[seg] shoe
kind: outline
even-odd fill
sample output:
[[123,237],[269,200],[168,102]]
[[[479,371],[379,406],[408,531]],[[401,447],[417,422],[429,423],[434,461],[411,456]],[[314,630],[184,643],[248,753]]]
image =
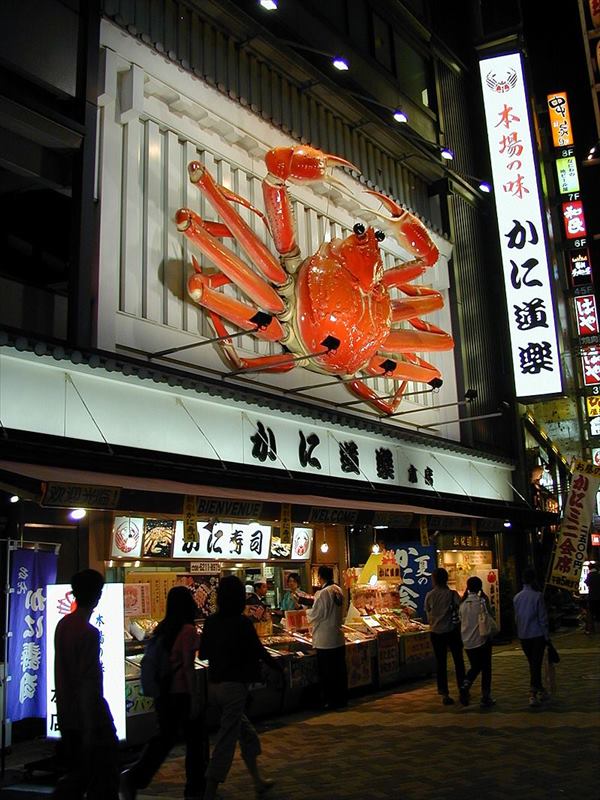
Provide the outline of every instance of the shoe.
[[550,693],[545,690],[542,691],[537,694],[540,701],[541,702],[546,702],[550,700]]
[[453,705],[454,701],[449,695],[445,695],[442,699],[442,704],[446,706]]
[[538,698],[536,694],[532,694],[529,698],[529,706],[532,707],[539,707],[541,704],[541,702]]
[[261,779],[259,782],[255,783],[255,793],[257,798],[261,797],[271,790],[275,786],[275,781],[272,779]]
[[470,688],[469,684],[465,681],[461,687],[459,693],[460,703],[464,706],[468,706],[470,701],[470,694],[469,690]]
[[480,703],[480,707],[485,708],[491,707],[495,705],[496,701],[490,696],[491,697],[482,697]]
[[119,791],[119,800],[135,800],[137,793],[137,789],[133,786],[131,778],[131,771],[128,769],[122,772],[120,776]]

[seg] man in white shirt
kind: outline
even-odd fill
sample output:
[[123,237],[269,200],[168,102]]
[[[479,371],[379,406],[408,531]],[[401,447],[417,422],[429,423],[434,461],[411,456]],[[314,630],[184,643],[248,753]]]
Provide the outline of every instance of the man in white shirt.
[[306,611],[312,630],[313,644],[317,652],[318,669],[325,708],[336,709],[347,706],[347,673],[345,655],[345,642],[342,630],[343,608],[343,596],[341,588],[333,583],[333,570],[330,566],[322,565],[317,569],[321,589],[316,592],[313,606]]

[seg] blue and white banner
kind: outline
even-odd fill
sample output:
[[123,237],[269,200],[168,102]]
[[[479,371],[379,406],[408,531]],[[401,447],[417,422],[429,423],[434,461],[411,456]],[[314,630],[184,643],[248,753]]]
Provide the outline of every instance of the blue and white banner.
[[45,717],[46,683],[46,664],[45,653],[46,645],[45,624],[46,584],[56,582],[57,566],[57,555],[53,552],[30,549],[18,549],[11,552],[9,626],[8,659],[7,716],[12,722],[31,717]]
[[423,546],[420,542],[396,543],[386,541],[386,549],[392,550],[395,555],[395,559],[401,570],[402,580],[400,587],[401,605],[413,609],[416,617],[424,618],[424,600],[426,593],[432,589],[431,574],[437,565],[436,561],[435,546]]

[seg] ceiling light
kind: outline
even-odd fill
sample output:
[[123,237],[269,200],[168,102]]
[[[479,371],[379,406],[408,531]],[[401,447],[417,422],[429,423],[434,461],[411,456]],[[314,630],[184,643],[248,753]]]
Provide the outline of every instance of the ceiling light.
[[454,158],[454,154],[452,150],[446,147],[443,147],[440,152],[441,157],[446,160],[453,160]]
[[512,526],[511,522],[509,520],[505,520],[503,524],[504,527],[507,528],[511,528]]
[[332,63],[335,68],[340,71],[345,71],[349,70],[349,65],[345,58],[337,56],[333,58]]
[[485,181],[481,181],[479,184],[479,188],[482,192],[487,193],[491,193],[492,189],[491,185]]
[[13,495],[9,498],[9,502],[13,504],[19,502],[20,498],[18,495]]
[[277,0],[259,0],[259,5],[264,9],[268,11],[272,11],[277,10],[278,6],[277,4]]
[[380,547],[378,543],[376,542],[372,545],[371,552],[374,554],[379,554],[380,552]]
[[400,123],[408,123],[408,117],[402,109],[399,108],[394,111],[393,116],[394,120]]
[[320,549],[320,551],[323,553],[327,553],[329,549],[329,546],[327,542],[325,541],[321,544]]
[[71,519],[76,520],[80,520],[85,517],[87,513],[86,509],[82,508],[76,508],[71,511],[69,515]]

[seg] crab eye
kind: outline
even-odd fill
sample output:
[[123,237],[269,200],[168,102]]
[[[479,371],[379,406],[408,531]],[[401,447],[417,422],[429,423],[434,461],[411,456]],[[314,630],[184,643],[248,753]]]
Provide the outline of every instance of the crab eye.
[[353,231],[357,236],[362,237],[365,233],[365,227],[364,225],[360,223],[356,223],[353,227]]
[[381,242],[385,239],[385,235],[383,231],[379,230],[375,230],[375,237],[377,241]]

